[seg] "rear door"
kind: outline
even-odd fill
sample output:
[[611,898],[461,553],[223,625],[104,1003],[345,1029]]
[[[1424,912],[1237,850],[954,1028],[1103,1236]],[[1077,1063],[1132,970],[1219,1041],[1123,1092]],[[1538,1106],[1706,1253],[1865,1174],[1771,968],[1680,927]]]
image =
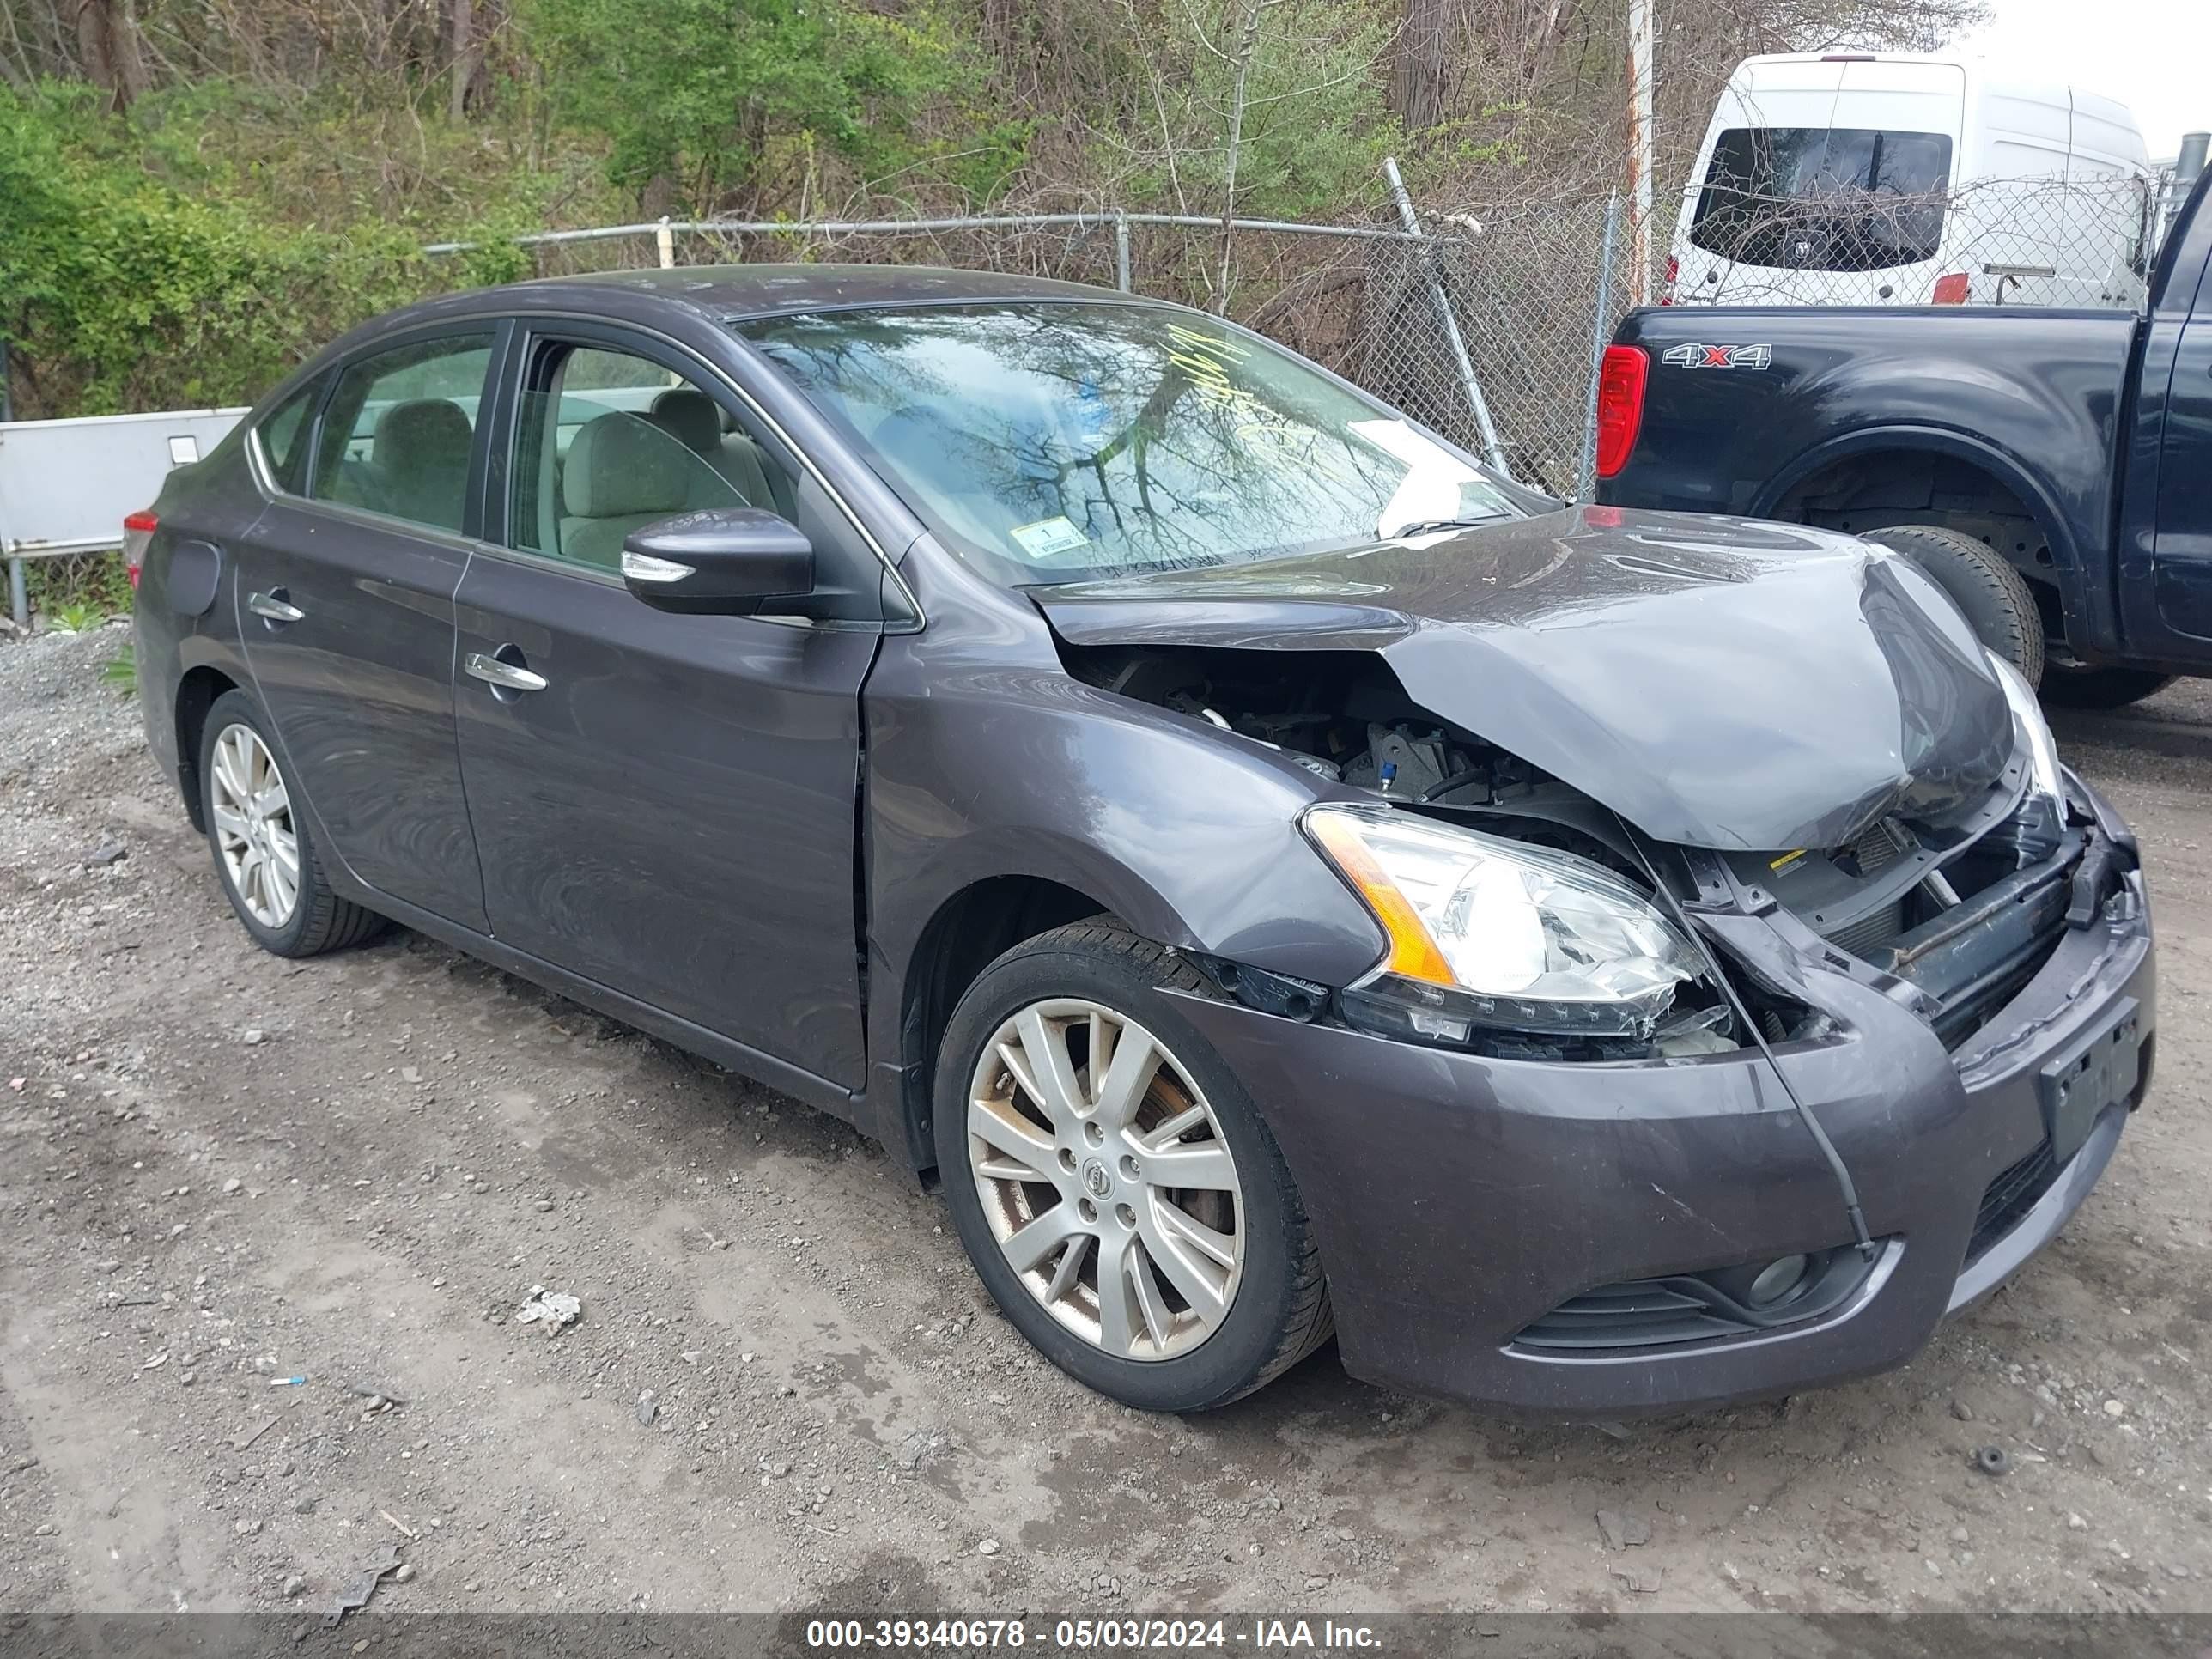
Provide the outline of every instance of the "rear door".
[[495,325],[480,321],[439,326],[380,343],[336,368],[306,446],[287,446],[281,477],[259,463],[272,504],[236,546],[238,622],[246,659],[324,847],[360,880],[378,892],[480,931],[485,920],[477,858],[461,786],[453,719],[454,596],[469,558],[483,460],[477,415],[498,343]]
[[[590,324],[534,322],[515,350],[509,487],[501,493],[501,547],[479,554],[459,592],[459,749],[495,936],[585,978],[848,1089],[864,1083],[855,866],[861,687],[880,636],[880,567],[817,482],[720,372],[662,337]],[[617,574],[623,538],[644,525],[688,510],[739,505],[775,510],[810,536],[830,613],[812,622],[666,614],[633,599]]]

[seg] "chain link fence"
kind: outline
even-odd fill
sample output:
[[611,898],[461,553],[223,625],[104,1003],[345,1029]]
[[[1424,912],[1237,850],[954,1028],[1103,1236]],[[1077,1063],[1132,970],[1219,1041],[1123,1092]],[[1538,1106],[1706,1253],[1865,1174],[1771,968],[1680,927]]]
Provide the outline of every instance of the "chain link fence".
[[[1382,204],[1365,222],[1317,225],[1113,211],[813,223],[665,222],[520,238],[540,276],[649,264],[839,261],[962,266],[1091,283],[1220,311],[1224,236],[1228,240],[1228,316],[1324,364],[1547,493],[1573,500],[1590,495],[1595,380],[1605,343],[1632,305],[1627,214],[1619,196],[1544,201],[1433,218],[1416,234],[1411,204]],[[1897,305],[1940,303],[2140,307],[2160,223],[2160,180],[1985,180],[1931,196],[1838,188],[1784,198],[1722,185],[1698,192],[1672,259],[1665,222],[1654,225],[1654,283],[1675,304]]]
[[1224,225],[1213,217],[1109,211],[925,220],[789,223],[674,221],[520,238],[538,276],[665,264],[830,261],[957,266],[1056,278],[1170,299],[1224,314],[1330,368],[1543,490],[1571,497],[1587,471],[1588,408],[1596,356],[1627,303],[1602,256],[1620,207],[1600,199],[1522,209],[1486,220],[1460,214],[1413,232],[1391,208],[1364,224],[1322,225],[1237,219],[1228,228],[1229,301],[1221,304]]

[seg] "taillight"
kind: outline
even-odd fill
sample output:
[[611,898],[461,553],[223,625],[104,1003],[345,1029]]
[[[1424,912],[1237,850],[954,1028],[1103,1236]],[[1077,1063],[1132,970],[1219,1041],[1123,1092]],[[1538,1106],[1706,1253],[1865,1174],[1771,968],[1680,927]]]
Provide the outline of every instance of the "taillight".
[[138,586],[146,554],[159,522],[157,515],[152,510],[142,510],[128,515],[123,522],[124,534],[123,550],[128,580],[134,591]]
[[1650,358],[1643,347],[1615,344],[1607,347],[1602,359],[1597,402],[1598,428],[1595,465],[1598,477],[1609,478],[1618,474],[1626,465],[1639,434]]
[[1679,257],[1670,256],[1668,259],[1663,283],[1658,302],[1662,307],[1674,305],[1680,266]]
[[1934,285],[1933,303],[1942,305],[1964,305],[1969,299],[1969,274],[1959,271],[1939,277]]

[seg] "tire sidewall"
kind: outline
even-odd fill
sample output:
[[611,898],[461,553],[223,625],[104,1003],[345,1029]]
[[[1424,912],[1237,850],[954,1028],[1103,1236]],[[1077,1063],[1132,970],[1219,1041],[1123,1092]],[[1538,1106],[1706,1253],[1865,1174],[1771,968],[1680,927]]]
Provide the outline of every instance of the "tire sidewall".
[[2025,582],[1997,553],[1969,536],[1937,526],[1905,526],[1866,533],[1866,539],[1878,543],[1906,559],[1944,592],[1966,618],[1978,640],[2017,668],[2032,686],[2041,679],[2044,660],[2042,617]]
[[[312,921],[323,879],[295,781],[257,703],[244,691],[233,689],[213,702],[204,723],[198,758],[203,815],[210,855],[220,885],[237,919],[258,944],[276,955],[298,954]],[[282,928],[269,928],[252,915],[234,886],[223,857],[215,822],[213,757],[221,734],[235,725],[252,729],[276,762],[288,793],[295,804],[290,817],[299,850],[300,881],[294,907]]]
[[[933,1132],[944,1188],[963,1245],[1000,1310],[1047,1358],[1087,1386],[1146,1410],[1197,1411],[1244,1393],[1277,1352],[1292,1309],[1295,1222],[1284,1159],[1240,1081],[1139,965],[1063,944],[1020,949],[987,969],[960,1000],[940,1046],[933,1093]],[[969,1161],[966,1127],[968,1088],[982,1046],[1018,1009],[1054,997],[1080,997],[1101,1003],[1140,1023],[1170,1050],[1206,1095],[1235,1161],[1242,1190],[1239,1223],[1245,1251],[1237,1296],[1221,1327],[1192,1352],[1165,1360],[1137,1362],[1107,1354],[1060,1323],[1035,1297],[1006,1258],[988,1223]]]

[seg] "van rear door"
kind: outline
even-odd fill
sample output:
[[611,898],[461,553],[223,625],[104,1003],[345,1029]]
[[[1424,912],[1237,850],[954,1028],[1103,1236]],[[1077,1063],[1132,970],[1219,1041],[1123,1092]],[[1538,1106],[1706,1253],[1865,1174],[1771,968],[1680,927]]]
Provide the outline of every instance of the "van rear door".
[[1762,63],[1723,104],[1696,193],[1687,201],[1676,302],[1847,304],[1926,303],[1937,275],[1965,100],[1965,71],[1956,64],[1872,60]]

